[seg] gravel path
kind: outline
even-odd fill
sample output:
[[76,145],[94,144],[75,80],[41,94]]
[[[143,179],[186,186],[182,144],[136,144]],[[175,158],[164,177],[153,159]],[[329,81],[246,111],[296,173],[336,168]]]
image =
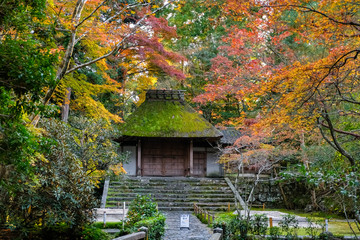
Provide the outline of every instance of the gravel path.
[[[166,217],[166,221],[165,234],[163,240],[207,240],[212,236],[212,231],[206,225],[202,223],[190,212],[182,212],[170,211],[168,212],[163,212]],[[190,229],[180,229],[180,218],[181,214],[189,214],[190,217],[189,221]]]
[[[273,220],[273,226],[278,226],[279,221],[282,220],[283,216],[287,215],[288,214],[277,211],[252,211],[251,210],[250,215],[259,214],[264,214],[269,218],[271,217]],[[299,227],[308,227],[308,223],[305,217],[301,217],[297,215],[295,215],[296,220],[298,221]],[[242,209],[241,214],[245,214],[245,213]],[[315,224],[315,226],[320,227],[322,226],[320,226]],[[236,214],[236,211],[235,212]]]

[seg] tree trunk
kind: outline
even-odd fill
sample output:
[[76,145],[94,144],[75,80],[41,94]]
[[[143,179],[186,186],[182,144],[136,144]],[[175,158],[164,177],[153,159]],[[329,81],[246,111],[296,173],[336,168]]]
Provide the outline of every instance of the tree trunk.
[[71,93],[72,90],[69,86],[67,89],[66,87],[65,95],[63,103],[61,110],[61,120],[65,122],[69,121],[68,120],[69,114],[69,108]]
[[[308,157],[305,151],[306,146],[305,144],[305,140],[304,131],[303,129],[300,135],[300,142],[301,146],[302,160],[306,170],[309,171],[310,171],[310,169],[308,161]],[[315,189],[311,189],[311,202],[313,210],[319,210],[320,208],[318,204],[317,203],[317,197]]]
[[[287,209],[291,209],[293,208],[292,204],[288,201],[285,193],[283,189],[283,185],[280,181],[278,184],[280,191],[281,194],[284,201],[285,206]],[[279,177],[278,176],[276,169],[274,168],[275,177]]]

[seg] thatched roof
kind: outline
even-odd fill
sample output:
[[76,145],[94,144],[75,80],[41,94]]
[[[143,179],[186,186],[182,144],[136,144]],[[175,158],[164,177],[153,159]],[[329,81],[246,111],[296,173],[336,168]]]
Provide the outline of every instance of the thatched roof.
[[233,127],[228,127],[224,129],[219,130],[222,132],[223,136],[220,141],[220,143],[228,145],[233,145],[237,139],[244,135],[240,132],[240,131]]
[[141,104],[137,110],[126,119],[121,131],[123,136],[144,137],[155,137],[178,138],[218,138],[222,137],[222,133],[218,130],[185,102],[183,98],[183,91],[163,90],[149,90],[147,93],[146,99],[143,104]]

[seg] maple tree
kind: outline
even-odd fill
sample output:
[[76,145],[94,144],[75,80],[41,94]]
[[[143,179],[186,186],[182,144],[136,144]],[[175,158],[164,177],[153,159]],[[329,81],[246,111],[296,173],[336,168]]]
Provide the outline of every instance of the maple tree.
[[[218,48],[219,53],[212,61],[212,77],[205,86],[205,93],[199,95],[193,100],[202,104],[232,102],[239,107],[240,117],[224,118],[223,124],[235,126],[243,131],[251,128],[252,132],[249,137],[255,136],[262,131],[268,132],[267,140],[280,149],[297,150],[300,155],[301,171],[287,173],[295,179],[301,178],[307,181],[314,209],[324,209],[318,203],[325,198],[323,194],[330,194],[345,211],[348,207],[355,216],[359,216],[357,210],[357,198],[350,192],[356,192],[359,188],[347,189],[356,182],[359,159],[359,115],[358,111],[359,101],[358,55],[359,33],[359,5],[354,1],[301,1],[295,0],[273,1],[237,1],[229,0],[223,6],[225,12],[245,22],[244,26],[232,26],[227,29],[227,36],[223,38],[224,44]],[[312,148],[321,150],[325,142],[337,152],[329,151],[324,160],[310,152]],[[337,179],[337,187],[326,185],[326,179]],[[347,170],[348,174],[336,172],[335,165]],[[249,121],[256,121],[250,127],[245,123]],[[243,137],[238,143],[246,142]]]
[[[91,220],[91,210],[96,202],[93,193],[96,181],[93,176],[94,171],[98,175],[109,166],[122,161],[117,152],[117,145],[112,142],[113,134],[117,133],[108,122],[103,122],[100,118],[116,121],[121,120],[116,111],[108,111],[108,101],[115,96],[125,95],[126,82],[134,82],[130,91],[142,84],[144,89],[152,86],[158,76],[164,73],[180,79],[184,77],[175,64],[184,58],[167,50],[161,43],[163,39],[176,37],[174,29],[167,26],[166,20],[152,15],[165,8],[166,4],[144,1],[119,2],[115,1],[48,1],[42,0],[30,1],[14,0],[0,6],[0,161],[0,223],[5,224],[12,224],[22,230],[21,234],[27,235],[36,225],[37,234],[55,233],[58,229],[52,229],[56,224],[70,223],[64,225],[65,238],[77,239],[83,236],[81,232]],[[73,111],[83,117],[70,119],[70,125],[57,121],[59,107],[69,105]],[[44,116],[37,128],[38,116]],[[123,171],[120,165],[114,171]],[[95,119],[84,118],[83,114]],[[29,124],[32,118],[33,125]]]
[[[355,109],[359,102],[358,93],[358,79],[357,58],[359,53],[357,49],[359,25],[358,6],[352,1],[267,1],[266,3],[254,1],[233,1],[229,0],[224,7],[228,13],[240,18],[248,20],[244,28],[232,27],[228,29],[228,36],[224,38],[224,45],[219,48],[220,54],[212,60],[212,68],[215,81],[206,84],[206,93],[199,96],[194,100],[203,103],[213,101],[226,101],[228,97],[236,98],[236,102],[242,103],[242,116],[253,117],[257,114],[261,114],[261,124],[270,128],[287,128],[298,133],[292,136],[298,136],[318,126],[325,140],[345,157],[351,165],[355,164],[353,155],[357,152],[350,153],[346,150],[348,143],[343,144],[339,142],[339,138],[348,138],[343,142],[351,141],[353,145],[357,143],[358,135],[357,131],[358,127],[354,121],[358,116]],[[238,119],[240,125],[243,118]]]
[[[48,87],[41,103],[46,106],[56,91],[56,101],[66,109],[70,101],[71,89],[76,97],[73,108],[86,112],[91,117],[100,117],[109,118],[115,121],[121,120],[118,116],[110,112],[98,101],[92,97],[109,91],[120,95],[124,85],[111,78],[107,72],[110,68],[108,58],[118,58],[116,68],[123,67],[128,72],[124,76],[129,74],[142,78],[144,82],[148,79],[152,68],[156,68],[174,77],[183,78],[183,74],[168,62],[178,62],[184,58],[162,48],[161,39],[174,37],[174,30],[168,27],[166,20],[152,16],[156,12],[166,7],[169,3],[162,4],[149,1],[136,1],[125,3],[104,0],[80,1],[49,1],[47,11],[47,25],[53,29],[53,37],[55,46],[52,51],[60,57],[53,85]],[[145,85],[147,89],[153,83],[154,79]],[[32,120],[36,124],[38,116]],[[63,100],[66,93],[68,98]]]
[[[166,42],[166,46],[179,53],[187,57],[187,61],[181,66],[187,77],[184,81],[178,82],[167,79],[162,80],[163,86],[178,88],[186,90],[186,97],[189,101],[196,96],[204,92],[204,85],[212,78],[211,71],[211,59],[215,57],[219,52],[218,47],[223,44],[222,39],[226,33],[226,28],[230,26],[242,26],[244,21],[235,19],[233,16],[224,14],[223,8],[227,1],[216,1],[212,0],[198,1],[185,0],[176,2],[172,6],[159,13],[161,15],[166,15],[170,25],[176,27],[178,38],[176,41]],[[221,121],[220,117],[224,118],[232,116],[239,116],[237,109],[228,103],[210,102],[206,104],[200,104],[195,102],[191,102],[192,106],[199,110],[207,120],[215,124]]]

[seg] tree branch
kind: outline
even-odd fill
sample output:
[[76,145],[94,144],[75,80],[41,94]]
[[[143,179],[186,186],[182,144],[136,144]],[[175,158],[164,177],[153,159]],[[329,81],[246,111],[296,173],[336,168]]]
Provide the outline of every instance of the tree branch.
[[79,22],[75,27],[76,28],[77,28],[81,25],[87,20],[93,16],[108,0],[105,0],[101,2],[90,14]]
[[115,46],[111,51],[106,54],[99,57],[83,64],[78,65],[68,70],[67,70],[65,74],[67,74],[79,69],[90,65],[108,57],[117,52],[121,47],[124,42],[135,33],[138,28],[143,21],[149,16],[161,10],[170,4],[173,1],[171,1],[169,2],[160,8],[158,8],[154,11],[148,14],[147,14],[138,21],[133,28],[131,32],[124,36],[124,38],[118,43]]
[[130,9],[137,6],[146,6],[150,5],[150,1],[149,3],[141,4],[137,4],[129,5],[125,7],[120,11],[115,14],[104,21],[106,23],[107,23],[118,16],[122,13],[127,9]]
[[88,31],[87,31],[80,36],[80,37],[75,40],[74,45],[75,45],[83,38],[88,34]]
[[[325,119],[328,124],[328,129],[329,131],[333,142],[330,145],[333,147],[340,153],[347,158],[352,166],[353,166],[355,165],[355,161],[352,157],[346,150],[342,148],[337,140],[335,133],[335,131],[331,121],[326,110],[324,110],[323,114],[322,112],[322,117]],[[331,142],[325,138],[324,139],[329,143]],[[322,132],[323,137],[325,137],[325,136]],[[321,120],[320,123],[321,125]],[[321,132],[321,127],[320,130]],[[335,148],[334,146],[335,144]]]
[[261,7],[270,8],[277,8],[286,7],[303,9],[307,10],[307,11],[315,13],[320,15],[335,23],[342,25],[346,25],[360,27],[360,23],[352,22],[354,21],[347,22],[341,21],[334,18],[322,12],[310,7],[297,5],[285,4],[283,5],[264,5]]
[[[352,133],[353,132],[344,131],[339,129],[333,128],[333,132],[334,130],[335,132],[343,134],[352,136],[356,138],[360,138],[360,134]],[[323,122],[325,121],[319,121],[319,124],[324,127],[328,129],[330,129],[330,127]]]
[[[358,50],[353,50],[349,52],[344,54],[331,66],[326,74],[319,80],[314,89],[310,94],[308,97],[303,100],[303,103],[307,102],[308,100],[312,98],[320,86],[323,81],[331,74],[332,70],[336,68],[340,68],[344,66],[349,59],[353,59],[355,60],[360,53],[360,50],[356,49]],[[344,63],[337,67],[336,66],[339,62],[347,56],[353,53],[356,53],[354,57],[347,57],[344,62]]]

